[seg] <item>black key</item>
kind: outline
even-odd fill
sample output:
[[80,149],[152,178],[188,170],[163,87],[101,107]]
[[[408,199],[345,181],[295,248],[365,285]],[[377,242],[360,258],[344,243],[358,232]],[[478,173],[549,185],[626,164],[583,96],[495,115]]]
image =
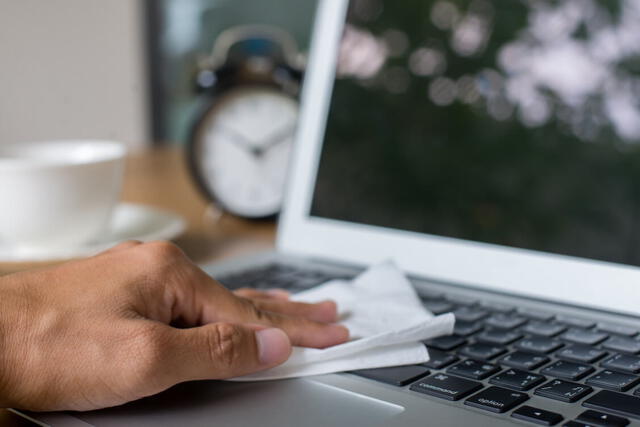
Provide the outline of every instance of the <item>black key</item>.
[[456,320],[454,327],[454,333],[461,336],[469,336],[474,334],[482,330],[484,328],[480,322],[470,322],[460,321]]
[[517,340],[523,335],[515,331],[495,329],[487,329],[475,337],[479,341],[491,344],[503,345],[507,345]]
[[508,366],[520,369],[527,370],[533,370],[538,368],[551,360],[548,357],[541,355],[519,351],[516,351],[504,357],[499,362]]
[[640,357],[628,355],[620,354],[616,354],[604,360],[601,364],[602,367],[614,370],[635,374],[640,373]]
[[449,351],[458,347],[466,343],[465,339],[459,336],[455,335],[451,335],[447,336],[443,336],[428,340],[424,341],[424,342],[428,347],[432,347],[444,351]]
[[516,347],[521,350],[526,351],[543,354],[549,353],[554,351],[562,347],[564,345],[559,341],[544,337],[527,337],[516,343]]
[[485,320],[485,324],[491,327],[498,329],[512,329],[522,325],[527,322],[527,319],[523,317],[510,314],[500,313],[495,313]]
[[518,419],[545,426],[552,426],[563,420],[563,418],[560,414],[525,405],[512,412],[511,416]]
[[586,380],[586,383],[590,385],[610,390],[623,392],[629,390],[640,382],[640,377],[633,375],[608,370],[604,370]]
[[495,346],[490,344],[480,343],[476,343],[470,344],[464,347],[459,350],[459,354],[472,358],[480,359],[485,360],[489,360],[494,358],[507,352],[507,350],[503,347]]
[[604,357],[607,353],[603,350],[593,347],[575,344],[565,348],[556,353],[556,357],[566,360],[588,363],[592,363]]
[[532,309],[520,309],[519,312],[522,315],[528,318],[540,321],[544,321],[547,322],[552,320],[555,316],[551,313],[543,311]]
[[489,381],[490,383],[510,388],[521,391],[526,391],[540,384],[546,380],[545,376],[529,372],[516,369],[509,369],[493,377]]
[[459,360],[457,356],[434,349],[430,348],[429,349],[430,360],[422,364],[425,366],[434,369],[441,369]]
[[502,313],[509,313],[514,311],[514,307],[507,305],[504,304],[487,301],[481,303],[482,307],[489,310],[490,311]]
[[617,324],[602,323],[598,325],[597,329],[604,332],[628,337],[632,337],[638,335],[638,329],[636,328],[626,326]]
[[603,390],[592,396],[581,404],[589,408],[613,413],[618,415],[632,417],[630,418],[640,419],[640,398],[605,390]]
[[571,420],[573,421],[569,421],[564,424],[563,423],[563,427],[596,427],[589,424],[582,423],[582,422],[575,421]]
[[385,383],[398,386],[404,386],[418,379],[430,374],[429,370],[422,366],[416,365],[409,365],[407,366],[401,366],[373,369],[368,369],[352,371],[350,373],[363,377]]
[[535,390],[534,394],[541,396],[560,401],[569,403],[574,402],[591,393],[593,389],[588,386],[561,380],[553,380]]
[[499,367],[493,364],[476,360],[468,359],[448,368],[446,372],[472,379],[481,380],[500,371]]
[[581,414],[576,420],[582,422],[589,424],[593,424],[598,426],[613,427],[622,427],[626,426],[630,423],[628,419],[609,414],[604,413],[592,410],[587,410]]
[[630,354],[636,354],[640,353],[640,340],[625,337],[613,336],[609,338],[609,339],[602,343],[602,347],[607,349]]
[[564,324],[574,327],[586,329],[592,328],[596,323],[592,321],[587,319],[578,318],[570,316],[558,315],[556,318],[557,321]]
[[556,362],[541,370],[541,373],[544,374],[560,378],[571,380],[577,380],[595,371],[595,369],[588,365],[565,361],[556,361]]
[[462,306],[453,312],[456,318],[456,321],[472,322],[476,322],[488,316],[489,314],[487,311],[473,306]]
[[507,411],[529,399],[527,394],[493,386],[483,390],[466,400],[464,404],[495,413],[503,413]]
[[446,301],[442,300],[430,300],[428,301],[423,301],[423,306],[429,311],[435,315],[437,315],[449,312],[454,309],[454,305]]
[[470,306],[475,305],[477,304],[477,300],[475,299],[463,296],[455,295],[450,295],[446,297],[446,299],[454,304],[462,306]]
[[456,377],[451,375],[443,374],[439,373],[423,379],[410,386],[411,390],[441,398],[452,401],[456,401],[482,388],[482,384],[478,382]]
[[566,326],[558,324],[545,322],[536,321],[532,321],[524,326],[521,330],[526,333],[539,336],[550,337],[557,335],[563,332],[567,329]]
[[594,345],[605,340],[609,336],[605,333],[576,328],[571,328],[562,334],[559,338],[563,340],[568,341],[579,344]]
[[423,302],[426,300],[442,300],[444,296],[445,295],[441,292],[425,289],[420,289],[418,292],[419,296]]

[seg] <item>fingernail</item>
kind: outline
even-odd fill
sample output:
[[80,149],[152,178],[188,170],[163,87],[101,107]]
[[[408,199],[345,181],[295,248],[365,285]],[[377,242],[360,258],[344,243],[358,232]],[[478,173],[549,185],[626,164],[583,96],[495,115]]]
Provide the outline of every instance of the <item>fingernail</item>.
[[287,360],[291,352],[291,345],[288,337],[282,330],[275,328],[270,328],[258,331],[255,333],[257,343],[259,360],[261,364],[271,366],[279,364]]

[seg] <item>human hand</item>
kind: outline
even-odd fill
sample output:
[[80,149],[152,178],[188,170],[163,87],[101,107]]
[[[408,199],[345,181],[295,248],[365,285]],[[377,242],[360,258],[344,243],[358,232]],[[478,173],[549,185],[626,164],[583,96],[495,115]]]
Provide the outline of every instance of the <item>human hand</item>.
[[0,277],[0,406],[36,410],[89,410],[117,405],[157,393],[183,381],[230,378],[273,367],[289,358],[292,345],[322,348],[344,342],[349,338],[347,328],[329,323],[336,321],[336,305],[331,301],[315,304],[290,302],[282,292],[262,292],[246,289],[231,293],[196,266],[175,246],[164,242],[147,243],[127,242],[89,259],[74,261],[52,268]]

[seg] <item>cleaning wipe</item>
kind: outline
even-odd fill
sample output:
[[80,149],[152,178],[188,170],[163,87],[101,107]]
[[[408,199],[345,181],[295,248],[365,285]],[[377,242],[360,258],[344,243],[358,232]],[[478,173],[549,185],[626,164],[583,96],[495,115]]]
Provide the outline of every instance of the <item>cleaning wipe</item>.
[[312,303],[330,299],[337,303],[341,324],[349,328],[351,338],[349,342],[324,349],[294,347],[292,354],[286,362],[275,368],[231,380],[237,381],[248,381],[267,380],[325,374],[354,370],[422,363],[429,360],[427,349],[420,341],[452,333],[455,319],[452,313],[434,316],[424,308],[414,288],[401,271],[390,261],[372,267],[351,281],[335,280],[293,296],[291,300]]

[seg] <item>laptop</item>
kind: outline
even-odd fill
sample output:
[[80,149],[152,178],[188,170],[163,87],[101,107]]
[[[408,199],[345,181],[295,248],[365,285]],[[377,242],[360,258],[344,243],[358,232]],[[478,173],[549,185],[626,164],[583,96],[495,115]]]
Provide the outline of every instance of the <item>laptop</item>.
[[394,426],[621,425],[640,426],[640,54],[640,7],[634,1],[538,1],[438,0],[434,1],[326,0],[318,4],[296,146],[284,210],[280,218],[276,250],[204,267],[208,273],[228,286],[284,287],[297,292],[336,277],[351,278],[370,264],[391,258],[407,272],[429,311],[456,313],[455,334],[426,341],[432,359],[425,364],[258,383],[199,382],[179,385],[162,394],[115,408],[85,413],[28,414],[40,423],[53,425],[208,426]]

